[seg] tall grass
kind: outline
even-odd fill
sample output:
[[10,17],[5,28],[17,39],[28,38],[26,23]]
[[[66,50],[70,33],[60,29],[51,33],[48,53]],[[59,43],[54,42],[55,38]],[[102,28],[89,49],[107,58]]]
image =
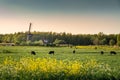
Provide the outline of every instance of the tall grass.
[[120,73],[116,70],[114,69],[113,71],[108,65],[100,63],[99,64],[96,60],[90,59],[92,60],[87,60],[83,62],[84,61],[79,61],[75,60],[75,61],[62,60],[58,60],[50,58],[33,58],[29,57],[25,58],[22,58],[18,61],[14,60],[13,58],[9,57],[10,58],[6,58],[0,65],[0,80],[33,80],[112,80],[112,79],[116,80],[120,79],[119,77]]

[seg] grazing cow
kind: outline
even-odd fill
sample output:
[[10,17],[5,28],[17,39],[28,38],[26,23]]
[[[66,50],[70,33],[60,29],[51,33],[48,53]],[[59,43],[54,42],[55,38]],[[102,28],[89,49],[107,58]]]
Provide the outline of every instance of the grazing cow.
[[75,54],[75,50],[73,50],[73,54]]
[[103,50],[102,52],[101,50],[101,54],[104,54]]
[[93,48],[96,49],[97,49],[97,47]]
[[54,56],[54,51],[49,51],[49,54],[53,54]]
[[113,53],[114,55],[117,54],[115,51],[110,51],[111,56]]
[[31,51],[31,55],[36,55],[36,52],[35,51]]

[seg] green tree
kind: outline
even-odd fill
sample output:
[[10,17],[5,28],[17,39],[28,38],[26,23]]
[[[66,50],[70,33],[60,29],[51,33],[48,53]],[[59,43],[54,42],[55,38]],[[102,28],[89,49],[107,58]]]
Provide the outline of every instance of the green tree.
[[[29,45],[36,45],[40,44],[39,45],[43,43],[38,41],[41,40],[47,40],[47,44],[53,44],[54,41],[54,44],[61,44],[65,42],[66,44],[77,45],[108,45],[111,43],[109,42],[112,38],[115,42],[115,44],[118,43],[116,44],[120,46],[120,33],[119,35],[113,34],[111,34],[107,35],[102,33],[104,32],[100,32],[97,34],[79,34],[75,35],[75,34],[68,33],[62,32],[64,33],[48,32],[39,32],[35,31],[30,33],[32,33],[32,35],[31,40],[30,40],[32,44]],[[1,34],[0,36],[0,40],[1,44],[3,42],[16,43],[18,45],[27,45],[28,42],[26,42],[27,36],[27,32],[17,32],[19,33],[9,34]]]
[[3,35],[0,35],[0,43],[2,43],[2,39]]
[[117,45],[120,46],[120,34],[118,34],[117,37]]
[[112,38],[109,42],[109,45],[113,46],[114,44],[115,46],[115,42]]
[[34,41],[33,45],[38,46],[43,46],[44,44],[42,40],[38,40],[40,41]]
[[96,37],[93,41],[94,46],[95,45],[99,45],[99,39],[97,38]]
[[105,38],[101,40],[100,43],[102,45],[106,45],[107,43],[107,42],[106,38]]
[[63,44],[66,42],[63,40],[56,39],[56,40],[52,43],[56,45]]

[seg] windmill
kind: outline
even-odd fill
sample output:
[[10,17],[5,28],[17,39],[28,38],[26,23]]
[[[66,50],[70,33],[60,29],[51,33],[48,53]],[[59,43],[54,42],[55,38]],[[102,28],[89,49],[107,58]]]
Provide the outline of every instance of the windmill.
[[29,31],[31,31],[31,27],[32,23],[30,23],[29,26],[29,28],[27,36],[27,41],[30,41],[32,36],[31,32]]

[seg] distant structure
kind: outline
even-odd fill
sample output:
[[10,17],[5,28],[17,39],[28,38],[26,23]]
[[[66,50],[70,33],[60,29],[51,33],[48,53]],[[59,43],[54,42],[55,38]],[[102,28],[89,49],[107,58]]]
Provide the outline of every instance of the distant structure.
[[31,27],[32,23],[30,23],[29,26],[29,28],[27,36],[27,41],[30,41],[32,36],[31,31]]

